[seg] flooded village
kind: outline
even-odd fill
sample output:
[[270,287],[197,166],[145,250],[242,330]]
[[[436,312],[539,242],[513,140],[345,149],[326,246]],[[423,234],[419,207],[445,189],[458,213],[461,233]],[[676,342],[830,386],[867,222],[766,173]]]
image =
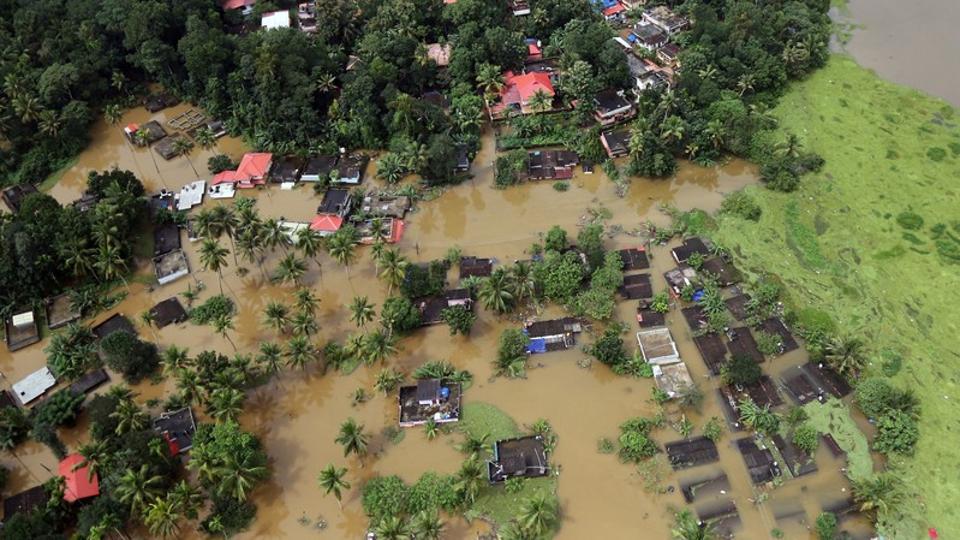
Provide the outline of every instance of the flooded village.
[[[198,448],[206,461],[218,441],[213,426],[237,422],[266,455],[265,472],[228,484],[257,507],[255,516],[236,538],[628,538],[823,538],[823,529],[843,538],[875,539],[874,525],[853,493],[853,479],[881,470],[884,459],[867,444],[878,428],[854,407],[849,378],[811,352],[781,303],[779,286],[760,268],[738,268],[735,255],[709,238],[709,225],[729,195],[768,180],[756,164],[731,156],[701,159],[678,135],[642,133],[644,107],[662,112],[647,92],[671,92],[679,86],[682,34],[692,22],[663,5],[644,9],[624,0],[599,2],[601,19],[615,28],[614,50],[625,56],[628,88],[597,91],[577,125],[603,164],[534,123],[584,108],[559,97],[570,85],[539,38],[525,38],[521,70],[493,70],[498,82],[484,89],[476,140],[452,147],[455,180],[436,186],[419,170],[390,161],[410,150],[330,147],[272,152],[257,148],[199,105],[171,97],[155,84],[142,102],[93,123],[88,146],[39,188],[63,207],[92,212],[103,197],[90,186],[99,172],[128,170],[142,183],[151,217],[140,220],[129,274],[118,275],[95,308],[79,312],[69,293],[10,309],[0,361],[0,407],[39,411],[61,394],[77,399],[75,418],[53,428],[67,456],[33,432],[18,444],[5,444],[4,520],[46,504],[45,482],[61,477],[62,500],[79,507],[95,504],[105,472],[89,454],[95,429],[84,407],[97,395],[132,401],[141,412],[124,419],[121,408],[108,416],[152,430],[184,483],[211,485],[228,469],[189,464]],[[101,366],[67,378],[50,369],[55,336],[68,334],[89,327],[92,354],[103,356],[110,334],[131,334],[160,353],[163,365],[140,377]],[[197,517],[196,509],[158,530],[154,519],[100,527],[101,536],[202,538],[227,529]],[[411,533],[407,523],[426,518],[394,500],[396,483],[431,492],[425,478],[456,491],[457,505],[417,491],[444,526],[441,534]],[[306,4],[262,15],[263,32],[291,27],[316,32],[317,10]],[[196,356],[210,352],[224,372],[215,389],[191,387],[182,366],[200,370]],[[272,247],[243,250],[243,235],[266,222],[275,233]],[[12,215],[35,188],[5,188],[3,199]],[[432,62],[445,68],[450,47],[437,42],[424,49]],[[525,0],[508,1],[514,18],[532,13]],[[545,276],[564,264],[575,267],[576,278]],[[454,114],[441,94],[416,98],[437,100],[444,115]],[[550,294],[552,280],[566,279],[567,294]],[[139,500],[127,485],[108,487],[124,491],[124,505]],[[215,213],[231,216],[231,226],[209,224]],[[639,164],[642,145],[653,146],[650,163]],[[752,89],[752,79],[740,77],[740,98]],[[248,368],[252,375],[242,383],[229,378]],[[202,317],[226,303],[222,318]],[[362,352],[379,338],[380,354]],[[143,486],[142,499],[163,501]],[[254,3],[228,2],[243,12]]]

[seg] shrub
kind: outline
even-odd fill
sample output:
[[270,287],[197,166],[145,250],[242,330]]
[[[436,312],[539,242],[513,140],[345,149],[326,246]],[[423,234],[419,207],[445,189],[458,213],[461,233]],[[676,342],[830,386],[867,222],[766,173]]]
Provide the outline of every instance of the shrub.
[[721,369],[721,376],[724,383],[743,386],[749,386],[759,381],[763,374],[759,365],[747,356],[738,354],[733,356],[731,360],[723,365]]
[[510,478],[505,481],[505,490],[509,493],[513,494],[517,494],[521,492],[524,488],[525,484],[525,477],[516,477],[514,478]]
[[435,295],[441,293],[446,283],[446,277],[449,262],[442,260],[435,260],[424,266],[413,264],[407,266],[401,288],[403,295],[409,298],[417,298]]
[[654,421],[640,417],[636,417],[626,421],[620,426],[619,449],[618,454],[621,460],[627,462],[637,462],[655,455],[658,451],[658,447],[648,434],[655,425]]
[[568,191],[570,186],[568,182],[561,181],[557,181],[552,184],[553,190],[560,192],[564,192]]
[[896,220],[899,225],[904,228],[910,230],[918,230],[922,228],[924,224],[924,220],[922,216],[913,212],[905,211],[897,215]]
[[100,345],[107,365],[116,372],[121,373],[125,380],[130,383],[135,384],[154,372],[160,364],[159,356],[156,345],[142,341],[134,335],[122,331],[113,333],[102,339]]
[[878,431],[873,444],[875,450],[885,453],[894,453],[906,455],[912,455],[916,444],[919,438],[919,429],[916,420],[908,414],[898,410],[891,409],[877,421]]
[[836,538],[838,523],[835,514],[828,512],[823,512],[816,518],[815,529],[819,540],[833,540]]
[[22,442],[29,432],[30,422],[23,409],[16,407],[5,407],[0,410],[0,441],[3,445],[11,448]]
[[223,154],[218,154],[209,158],[207,164],[208,168],[212,174],[216,174],[226,170],[236,169],[237,165],[229,157]]
[[571,251],[562,254],[548,251],[545,259],[534,266],[534,277],[539,289],[546,298],[559,303],[565,302],[579,290],[584,274],[583,264],[576,252]]
[[819,434],[815,428],[809,424],[800,424],[794,431],[792,439],[793,443],[801,450],[809,454],[813,454],[818,446],[818,440]]
[[436,511],[441,510],[450,511],[454,509],[460,504],[461,500],[456,488],[456,481],[454,477],[449,475],[439,475],[431,471],[422,475],[415,484],[407,490],[405,510],[410,516],[426,511]]
[[565,251],[568,246],[567,233],[563,228],[555,225],[547,233],[545,239],[545,249],[560,252]]
[[384,477],[374,477],[365,484],[362,489],[362,505],[365,512],[370,519],[372,523],[377,523],[385,517],[403,515],[406,509],[407,499],[409,489],[398,476],[392,475]]
[[461,334],[465,336],[469,334],[477,317],[475,313],[468,307],[461,305],[458,305],[446,308],[441,312],[440,317],[449,327],[451,335]]
[[900,390],[892,386],[885,379],[874,377],[862,380],[856,387],[855,399],[862,412],[870,418],[879,418],[892,410],[900,411],[914,415],[917,411],[917,399],[910,390]]
[[387,299],[383,304],[381,312],[381,317],[384,326],[399,332],[408,332],[420,326],[421,322],[421,315],[419,311],[408,298],[400,296],[394,296]]
[[33,410],[33,417],[32,419],[34,424],[45,424],[51,426],[72,426],[77,418],[84,400],[84,395],[75,393],[65,389],[54,394]]
[[587,348],[587,352],[603,363],[609,366],[617,366],[627,361],[628,357],[625,351],[623,341],[620,336],[623,329],[620,324],[615,324],[607,328],[596,341],[596,342]]
[[99,365],[100,359],[96,352],[96,348],[94,336],[88,327],[72,323],[64,331],[55,333],[52,337],[50,344],[45,350],[48,354],[48,365],[57,377],[70,380],[80,377],[85,371]]
[[248,528],[256,516],[256,506],[248,501],[238,501],[232,497],[215,497],[211,514],[200,523],[201,529],[211,535],[223,535],[229,537]]
[[723,425],[720,419],[716,417],[711,417],[709,421],[703,426],[703,436],[716,443],[722,437],[724,429],[723,430]]
[[756,334],[757,348],[764,356],[772,356],[777,354],[780,352],[781,340],[780,335],[760,330]]
[[190,311],[190,317],[192,323],[200,325],[206,325],[222,317],[229,317],[234,312],[234,304],[232,300],[223,295],[215,295],[206,300],[204,303]]
[[653,311],[663,314],[669,312],[670,303],[669,294],[665,291],[661,291],[655,294],[651,302],[650,307]]
[[505,375],[509,377],[520,377],[525,374],[526,354],[526,347],[529,342],[529,338],[519,329],[512,328],[506,330],[501,334],[495,367],[498,374]]

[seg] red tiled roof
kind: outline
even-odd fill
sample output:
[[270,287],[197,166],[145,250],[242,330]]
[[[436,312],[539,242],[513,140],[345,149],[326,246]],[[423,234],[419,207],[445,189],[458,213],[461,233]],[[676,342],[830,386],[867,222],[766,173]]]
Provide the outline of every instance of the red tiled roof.
[[330,214],[321,214],[316,216],[310,224],[310,228],[313,230],[323,232],[334,232],[340,229],[343,222],[343,218]]
[[223,183],[237,183],[239,188],[247,188],[265,184],[265,177],[271,166],[272,160],[272,153],[249,153],[244,155],[236,171],[223,171],[215,175],[211,180],[211,185],[215,185]]
[[222,0],[221,5],[222,9],[226,11],[236,9],[242,8],[255,3],[255,0]]
[[510,70],[504,74],[504,80],[505,84],[501,94],[501,100],[505,103],[527,103],[537,91],[542,91],[551,97],[555,95],[555,91],[551,82],[548,74],[540,72],[536,72],[519,75],[514,75]]
[[626,10],[625,6],[619,3],[603,10],[603,15],[606,17],[612,16],[620,13]]
[[528,43],[528,55],[531,56],[536,56],[541,54],[542,52],[539,46],[535,43]]
[[64,500],[68,502],[75,502],[75,501],[99,495],[99,483],[97,474],[90,475],[88,466],[78,466],[86,460],[79,454],[72,454],[60,462],[58,468],[58,473],[65,478]]

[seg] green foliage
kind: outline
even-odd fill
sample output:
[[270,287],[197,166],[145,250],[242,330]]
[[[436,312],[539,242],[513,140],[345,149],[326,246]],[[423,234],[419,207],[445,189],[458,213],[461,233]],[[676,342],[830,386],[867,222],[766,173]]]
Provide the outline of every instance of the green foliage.
[[611,454],[616,451],[616,446],[614,442],[610,439],[606,437],[602,437],[598,442],[597,446],[600,453],[605,454]]
[[780,335],[760,330],[756,332],[755,336],[758,350],[765,356],[772,356],[780,353],[781,341]]
[[767,435],[771,435],[777,432],[780,426],[780,417],[767,406],[761,407],[756,404],[751,398],[748,397],[743,399],[739,402],[740,420],[745,426],[756,431]]
[[425,379],[430,378],[447,379],[462,383],[468,382],[472,380],[472,376],[469,371],[465,370],[459,371],[450,363],[445,361],[431,361],[422,365],[413,372],[413,379]]
[[725,384],[730,384],[742,386],[749,386],[759,381],[763,374],[762,370],[759,365],[748,356],[742,355],[734,355],[729,362],[725,363],[721,369],[721,375]]
[[920,436],[918,423],[914,417],[900,410],[891,409],[877,420],[877,434],[873,443],[873,449],[888,454],[893,453],[905,455],[912,455]]
[[515,494],[522,492],[524,488],[525,480],[527,480],[523,477],[515,477],[513,478],[508,478],[505,482],[504,488],[508,493]]
[[449,511],[457,507],[461,501],[455,486],[457,480],[452,476],[438,475],[434,473],[426,473],[412,486],[407,486],[398,476],[377,476],[368,481],[362,488],[362,505],[372,524],[377,524],[392,516],[407,516],[425,512],[444,510]]
[[577,248],[586,255],[588,265],[591,269],[595,269],[601,266],[604,261],[604,250],[602,237],[604,230],[603,225],[596,223],[591,223],[580,230],[577,236]]
[[234,170],[239,165],[234,162],[227,156],[223,154],[217,154],[212,156],[208,159],[207,166],[211,174],[217,174],[226,170]]
[[858,405],[865,415],[870,418],[879,418],[891,411],[898,411],[913,415],[919,413],[917,398],[911,390],[901,390],[894,387],[885,380],[878,377],[868,377],[857,384],[855,390],[855,399]]
[[565,192],[569,190],[570,186],[569,182],[557,181],[552,184],[553,190],[560,192]]
[[48,354],[48,365],[56,376],[69,380],[78,378],[88,370],[99,366],[100,362],[93,334],[88,327],[74,323],[71,323],[65,330],[54,334],[48,346],[45,350]]
[[124,331],[117,331],[100,340],[100,347],[107,365],[113,370],[121,374],[127,382],[135,384],[152,374],[159,366],[160,360],[156,345],[141,340],[136,336]]
[[221,318],[231,316],[234,312],[235,307],[232,299],[222,295],[215,295],[206,300],[204,303],[194,308],[190,312],[190,319],[194,324],[201,325],[208,325]]
[[652,457],[660,450],[657,445],[650,436],[650,432],[655,425],[653,421],[636,416],[620,425],[619,447],[618,454],[622,461],[638,463],[643,460]]
[[792,440],[797,447],[808,454],[813,454],[819,443],[819,433],[811,424],[801,424],[794,429]]
[[262,481],[268,477],[267,456],[258,438],[251,433],[244,431],[234,422],[229,420],[215,424],[199,424],[194,437],[188,469],[198,473],[201,484],[213,495],[224,498],[231,498],[238,502],[247,500],[251,491]]
[[564,229],[556,225],[554,225],[546,234],[544,245],[545,249],[549,251],[561,252],[567,249],[568,245],[567,234]]
[[30,428],[30,422],[23,410],[17,407],[5,407],[0,410],[0,446],[7,448],[13,448],[23,441],[27,435]]
[[500,337],[497,355],[494,366],[497,374],[507,376],[512,378],[517,377],[521,377],[525,375],[526,362],[526,347],[529,342],[529,338],[519,329],[514,328],[510,328],[503,331]]
[[412,264],[407,265],[403,281],[400,288],[401,292],[407,297],[413,299],[440,294],[443,290],[446,283],[446,276],[449,263],[444,260],[433,260],[427,266]]
[[241,501],[228,497],[214,497],[211,513],[200,523],[200,528],[211,535],[222,535],[230,536],[238,533],[248,528],[256,516],[256,506],[248,501]]
[[660,291],[656,293],[651,301],[650,308],[654,311],[658,313],[664,314],[668,312],[670,308],[670,301],[669,294],[665,291]]
[[543,260],[534,265],[534,277],[539,289],[546,298],[560,303],[565,302],[579,290],[584,274],[584,266],[576,253],[571,251],[562,254],[548,251]]
[[55,393],[33,410],[32,420],[35,425],[45,425],[54,427],[61,426],[72,426],[78,415],[85,397],[83,394],[76,394],[66,389]]
[[838,527],[838,521],[835,514],[828,512],[824,512],[817,516],[815,524],[815,529],[818,539],[819,540],[833,540],[836,538]]
[[467,336],[470,332],[477,317],[473,310],[466,306],[460,305],[445,308],[440,315],[441,319],[449,326],[451,335],[461,334]]
[[723,214],[733,215],[746,220],[753,221],[759,221],[762,214],[762,210],[753,197],[745,191],[742,190],[731,193],[725,197],[721,204],[720,211]]
[[421,316],[419,311],[409,298],[401,296],[393,296],[384,301],[381,312],[381,317],[384,327],[401,333],[408,332],[420,326],[421,322]]
[[905,211],[898,214],[896,218],[897,223],[903,228],[909,230],[914,230],[914,231],[922,229],[924,222],[923,216],[910,211]]
[[724,431],[723,423],[718,417],[711,417],[703,427],[703,435],[712,441],[717,442],[722,438]]
[[603,363],[609,366],[614,367],[626,362],[628,358],[621,335],[624,329],[621,324],[616,324],[607,328],[595,342],[589,347],[587,352]]

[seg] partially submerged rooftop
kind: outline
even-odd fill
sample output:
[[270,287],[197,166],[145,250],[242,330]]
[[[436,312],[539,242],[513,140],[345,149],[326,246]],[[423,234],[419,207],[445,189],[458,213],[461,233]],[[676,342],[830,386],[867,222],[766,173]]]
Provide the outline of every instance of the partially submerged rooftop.
[[625,275],[623,278],[623,283],[618,289],[619,294],[627,299],[647,299],[653,297],[653,289],[650,274],[642,274]]
[[55,386],[57,381],[48,367],[44,367],[34,372],[12,385],[13,392],[19,401],[21,405],[27,405],[43,395],[46,391]]
[[20,184],[7,187],[2,190],[2,198],[10,211],[14,213],[18,212],[23,201],[28,195],[39,192],[34,185],[28,183],[24,184]]
[[487,277],[491,275],[493,268],[494,260],[489,258],[481,258],[471,256],[467,257],[462,257],[460,261],[459,268],[460,280],[472,276],[483,277]]
[[98,368],[85,374],[75,381],[68,387],[68,391],[78,395],[87,393],[95,389],[101,385],[109,381],[109,377],[106,371],[102,368]]
[[192,439],[197,429],[192,411],[188,406],[180,409],[161,413],[153,422],[153,429],[165,439],[173,455],[185,452],[192,448]]
[[751,436],[736,441],[737,447],[742,456],[753,484],[757,485],[772,481],[775,477],[780,476],[781,472],[779,466],[776,462],[770,450],[759,446],[755,438]]
[[11,352],[19,350],[40,341],[40,330],[34,314],[33,310],[26,310],[14,313],[11,317],[5,319],[5,337],[7,348]]
[[750,300],[750,296],[745,294],[739,294],[725,300],[725,304],[736,321],[744,321],[749,315],[748,309],[747,307]]
[[674,248],[671,252],[675,260],[679,264],[686,263],[692,254],[696,253],[706,257],[710,255],[710,249],[703,240],[698,237],[693,237],[684,240],[681,246]]
[[539,434],[498,441],[494,444],[494,455],[492,460],[488,462],[488,477],[491,483],[498,483],[514,477],[539,477],[549,475],[549,467],[543,439]]
[[176,297],[171,297],[158,303],[151,308],[149,312],[154,324],[159,328],[163,328],[168,325],[182,322],[187,319],[187,312]]
[[794,477],[797,477],[816,472],[818,468],[814,459],[808,454],[800,449],[793,443],[792,439],[785,439],[779,434],[775,434],[772,438],[773,443],[784,460],[785,464]]
[[352,198],[349,191],[346,189],[334,188],[336,189],[329,189],[325,192],[317,212],[319,214],[337,215],[344,218],[349,212]]
[[758,405],[762,407],[775,407],[783,404],[783,400],[780,395],[775,384],[770,377],[766,375],[762,375],[758,381],[750,385],[743,387],[743,391]]
[[670,399],[678,398],[690,392],[694,387],[694,382],[685,363],[681,362],[667,364],[653,364],[653,374],[655,383],[660,390]]
[[416,385],[402,386],[399,390],[398,398],[399,418],[399,426],[408,427],[424,424],[432,420],[437,424],[457,422],[460,418],[461,410],[462,388],[460,384],[448,380],[434,379],[419,379]]
[[411,206],[411,201],[410,197],[389,195],[381,192],[373,192],[364,196],[361,207],[361,211],[375,216],[390,217],[402,219]]
[[626,271],[641,270],[649,268],[650,265],[648,255],[645,249],[641,247],[642,248],[632,248],[622,249],[617,251],[621,259],[623,265],[621,270]]
[[168,222],[163,224],[155,226],[153,231],[154,241],[154,255],[158,256],[180,248],[181,246],[180,229],[176,223]]
[[777,318],[771,318],[764,321],[760,324],[760,330],[775,336],[779,337],[779,350],[780,354],[785,354],[799,348],[798,343],[781,319]]
[[646,362],[652,364],[668,364],[678,362],[680,358],[678,350],[669,329],[664,327],[641,331],[636,334],[638,343],[642,354]]
[[157,281],[161,286],[186,276],[190,273],[189,264],[186,255],[182,249],[175,249],[153,259]]
[[441,314],[445,309],[459,305],[471,308],[473,303],[468,289],[463,288],[446,291],[438,295],[422,298],[415,300],[414,304],[421,313],[421,325],[430,325],[442,322]]
[[808,375],[814,384],[822,391],[828,393],[837,398],[842,398],[849,394],[852,390],[851,386],[846,380],[830,367],[823,363],[816,364],[809,362],[799,368]]
[[97,339],[102,339],[115,332],[121,331],[126,332],[132,335],[137,335],[136,331],[130,320],[120,313],[116,313],[101,323],[93,327],[92,330]]
[[703,335],[694,336],[693,340],[705,364],[712,375],[720,375],[722,367],[726,360],[727,350],[721,338],[715,334],[701,334]]
[[18,513],[26,513],[31,511],[35,508],[47,504],[49,497],[43,485],[38,485],[5,498],[3,502],[4,514],[4,521],[7,521]]
[[47,300],[46,305],[46,313],[48,328],[55,329],[66,325],[77,320],[81,317],[81,313],[73,308],[73,304],[68,293],[63,293]]
[[740,282],[742,278],[741,274],[732,263],[721,257],[713,257],[704,261],[701,270],[702,272],[707,273],[713,276],[721,287],[726,287]]
[[673,469],[678,470],[697,466],[715,462],[719,460],[719,455],[716,445],[712,440],[702,436],[689,439],[686,439],[665,444],[665,448],[668,459]]
[[576,335],[582,331],[582,325],[578,319],[568,317],[560,319],[532,322],[525,325],[524,332],[530,339],[527,345],[527,352],[533,354],[569,349],[576,344]]
[[727,346],[732,356],[745,356],[753,360],[758,364],[764,362],[764,356],[759,350],[757,343],[749,329],[745,327],[736,328],[730,329],[728,333],[729,340]]

